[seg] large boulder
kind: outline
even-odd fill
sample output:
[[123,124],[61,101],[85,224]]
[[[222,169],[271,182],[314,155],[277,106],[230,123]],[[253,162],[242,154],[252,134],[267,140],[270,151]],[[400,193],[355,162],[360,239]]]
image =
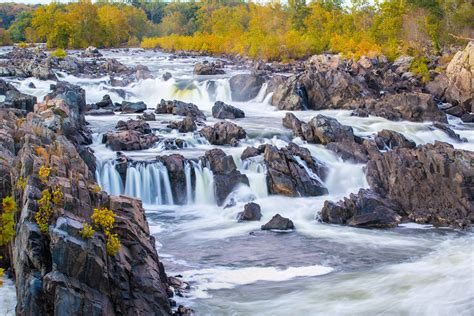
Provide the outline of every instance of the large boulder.
[[380,150],[386,150],[393,149],[397,147],[412,148],[416,148],[416,143],[412,141],[407,139],[403,134],[390,130],[385,130],[385,129],[377,133],[375,137],[375,142],[377,146]]
[[5,96],[4,102],[0,102],[0,107],[12,108],[16,109],[21,110],[26,113],[34,111],[34,106],[37,102],[37,98],[34,96],[22,93],[16,89],[13,85],[4,81],[0,79],[0,95]]
[[206,126],[200,130],[201,133],[211,144],[216,145],[236,145],[240,139],[244,139],[246,137],[246,133],[244,129],[234,123],[227,121],[222,121],[214,124],[214,126]]
[[460,106],[466,113],[474,112],[474,41],[470,41],[464,50],[457,52],[449,64],[446,70],[446,74],[448,78],[448,85],[446,93],[447,93],[448,100]]
[[412,149],[400,147],[382,154],[374,155],[368,163],[366,172],[369,184],[373,191],[390,200],[398,206],[397,212],[411,220],[418,223],[429,223],[441,226],[469,227],[474,218],[474,185],[472,181],[474,174],[473,162],[474,158],[474,152],[470,151],[455,149],[450,144],[438,142],[434,144],[428,144]]
[[186,184],[185,167],[186,159],[182,155],[176,154],[165,156],[158,156],[159,161],[163,162],[167,170],[170,182],[173,195],[173,200],[175,204],[179,204],[181,205],[187,203],[186,188]]
[[397,214],[397,207],[396,205],[380,196],[376,193],[366,189],[362,189],[356,194],[351,194],[350,197],[336,203],[329,201],[325,201],[324,205],[321,212],[321,220],[328,223],[352,226],[366,228],[388,228],[397,226],[401,219],[401,216]]
[[232,77],[229,82],[231,91],[232,100],[242,102],[248,101],[254,99],[258,94],[265,80],[262,76],[255,74],[239,74]]
[[245,113],[241,110],[240,109],[227,104],[221,101],[217,101],[212,108],[212,114],[214,118],[223,119],[230,119],[243,118],[245,117]]
[[319,114],[316,117],[312,118],[308,124],[310,128],[307,132],[303,132],[306,140],[310,142],[318,143],[323,144],[327,144],[333,142],[338,142],[346,140],[350,141],[354,141],[354,135],[352,127],[343,125],[339,123],[336,119]]
[[193,119],[190,117],[185,117],[183,120],[179,121],[172,122],[166,126],[170,127],[168,128],[177,129],[180,133],[184,133],[193,132],[197,130],[197,126]]
[[318,162],[313,159],[308,149],[300,147],[292,143],[289,146],[279,149],[271,145],[264,145],[261,149],[264,155],[264,161],[267,168],[267,184],[270,193],[288,196],[317,196],[327,194],[328,192],[322,181],[325,175],[325,168]]
[[208,165],[213,173],[214,181],[214,188],[216,201],[219,206],[223,204],[228,195],[240,184],[250,185],[249,184],[248,178],[239,172],[231,155],[226,155],[221,149],[214,149],[206,151],[205,155],[202,159],[205,165]]
[[245,221],[258,221],[262,218],[261,210],[260,206],[256,203],[250,202],[244,206],[244,210],[243,211],[238,213],[237,218],[238,222]]
[[225,74],[224,70],[220,69],[216,64],[212,62],[205,61],[202,63],[196,63],[194,67],[193,73],[196,75],[210,75]]
[[370,114],[386,118],[390,120],[406,120],[418,122],[427,121],[432,121],[447,122],[446,114],[439,109],[436,102],[433,97],[429,94],[417,92],[402,92],[404,93],[392,94],[377,100],[369,100],[365,105]]
[[121,110],[124,113],[140,113],[144,112],[147,108],[147,106],[143,101],[135,102],[122,101]]
[[156,108],[155,113],[160,114],[171,114],[175,115],[191,117],[195,120],[199,120],[203,121],[206,120],[206,116],[202,113],[196,105],[191,103],[187,103],[180,101],[175,100],[171,101],[166,101],[162,99]]
[[118,122],[116,127],[117,131],[111,131],[103,134],[102,141],[106,146],[115,151],[122,151],[141,150],[150,148],[161,138],[154,134],[146,121],[142,120],[130,120],[126,122],[122,121]]
[[290,219],[280,216],[282,215],[276,214],[269,222],[264,225],[260,226],[262,230],[290,230],[294,229],[294,225],[292,221]]

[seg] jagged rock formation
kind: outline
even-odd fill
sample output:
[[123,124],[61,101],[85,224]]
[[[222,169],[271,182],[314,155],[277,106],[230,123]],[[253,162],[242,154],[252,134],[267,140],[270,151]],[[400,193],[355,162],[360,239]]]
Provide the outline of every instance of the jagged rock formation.
[[232,122],[228,121],[216,122],[213,126],[206,126],[201,129],[200,132],[211,144],[216,145],[237,145],[239,140],[245,138],[246,134],[245,130],[241,127]]
[[[154,239],[150,235],[143,208],[138,200],[125,197],[110,197],[98,188],[94,180],[93,171],[88,166],[94,160],[91,156],[88,164],[76,149],[80,142],[88,139],[86,129],[82,127],[85,102],[81,98],[81,88],[59,84],[45,102],[37,105],[34,113],[28,113],[24,119],[15,115],[12,110],[0,109],[0,126],[5,139],[17,140],[3,142],[0,151],[2,157],[8,157],[10,164],[0,166],[3,170],[0,197],[13,194],[20,210],[17,225],[17,234],[12,244],[9,259],[14,269],[17,282],[17,314],[24,315],[79,314],[136,315],[167,315],[171,314],[167,291],[167,278],[154,246]],[[116,213],[114,231],[122,245],[115,255],[107,255],[105,235],[99,230],[89,239],[83,238],[80,232],[84,222],[90,222],[93,209],[107,207]],[[43,190],[62,192],[59,201],[53,202],[51,217],[45,217],[40,208]],[[46,222],[41,231],[38,222],[38,213]],[[50,171],[48,175],[43,174],[39,171],[47,167]]]

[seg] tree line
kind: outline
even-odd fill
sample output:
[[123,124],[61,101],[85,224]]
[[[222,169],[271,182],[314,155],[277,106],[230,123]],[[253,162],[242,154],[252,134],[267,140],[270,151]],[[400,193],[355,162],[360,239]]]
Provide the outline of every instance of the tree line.
[[49,47],[68,48],[134,46],[140,45],[145,48],[160,48],[168,50],[190,50],[213,54],[238,54],[268,60],[292,60],[323,52],[339,52],[351,57],[385,55],[391,59],[403,53],[414,55],[429,52],[437,52],[443,47],[474,36],[474,7],[471,0],[389,0],[383,1],[353,0],[349,2],[340,0],[289,0],[285,3],[276,1],[257,2],[219,0],[175,2],[166,2],[153,0],[101,1],[80,0],[79,2],[65,4],[55,3],[35,7],[19,5],[13,18],[4,14],[5,10],[0,5],[0,18],[3,22],[0,31],[0,43],[5,45],[14,42],[46,42]]

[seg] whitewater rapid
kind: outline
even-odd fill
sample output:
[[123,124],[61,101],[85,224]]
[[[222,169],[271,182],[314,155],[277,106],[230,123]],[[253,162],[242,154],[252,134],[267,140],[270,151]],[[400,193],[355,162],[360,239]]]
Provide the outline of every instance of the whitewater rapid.
[[[178,302],[195,308],[198,315],[371,315],[375,314],[404,315],[472,315],[474,311],[474,233],[409,224],[387,230],[369,230],[324,224],[316,220],[325,200],[337,200],[368,186],[364,173],[364,165],[345,162],[320,145],[308,144],[292,135],[280,122],[286,111],[278,111],[268,103],[271,97],[264,85],[257,97],[249,102],[232,102],[229,77],[243,70],[232,68],[226,69],[226,75],[203,77],[192,75],[193,64],[203,58],[176,58],[172,60],[165,53],[137,51],[132,57],[124,51],[105,52],[106,56],[113,57],[128,65],[144,64],[150,68],[156,78],[141,80],[123,88],[125,99],[110,84],[110,78],[83,79],[63,74],[57,74],[64,80],[81,85],[85,89],[88,103],[99,102],[104,94],[109,94],[113,101],[144,101],[151,111],[161,99],[176,99],[194,103],[207,115],[207,125],[216,123],[210,113],[216,99],[231,104],[245,111],[246,118],[233,120],[247,131],[248,136],[239,147],[219,147],[233,157],[238,169],[249,178],[250,186],[240,186],[231,194],[237,204],[226,208],[218,207],[215,202],[212,172],[199,162],[186,165],[186,204],[175,205],[166,167],[155,160],[156,156],[178,153],[189,159],[198,158],[214,146],[194,133],[181,134],[164,128],[167,121],[180,119],[169,115],[156,115],[157,121],[147,122],[164,138],[182,138],[186,148],[166,150],[160,143],[152,149],[124,153],[138,162],[128,168],[126,183],[122,183],[114,164],[115,153],[101,144],[102,134],[113,129],[118,120],[136,118],[136,114],[86,117],[94,133],[93,149],[98,161],[96,176],[100,187],[111,194],[125,194],[142,198],[151,231],[156,238],[158,251],[169,275],[181,274],[191,285],[191,290]],[[281,149],[291,141],[309,149],[312,155],[328,167],[329,173],[324,182],[330,195],[317,197],[295,198],[268,195],[265,178],[265,165],[257,158],[242,162],[240,156],[245,147],[271,143]],[[440,130],[433,129],[430,123],[396,122],[376,117],[361,118],[351,116],[347,110],[293,112],[299,119],[308,120],[319,113],[333,117],[343,124],[352,126],[358,136],[369,136],[383,129],[398,131],[418,144],[432,143],[436,140],[452,143],[457,148],[474,150],[474,128],[450,116],[449,121],[456,133],[467,139],[467,143],[456,143]],[[262,232],[259,227],[277,213],[292,220],[297,230],[287,233]],[[48,93],[51,82],[28,79],[13,82],[21,91],[42,97]],[[236,216],[250,199],[262,206],[261,222],[237,223]],[[174,77],[166,82],[160,76],[169,71]],[[196,189],[191,188],[191,176],[196,177]],[[29,82],[34,82],[36,89],[29,88]],[[4,286],[0,291],[5,293],[10,287]]]

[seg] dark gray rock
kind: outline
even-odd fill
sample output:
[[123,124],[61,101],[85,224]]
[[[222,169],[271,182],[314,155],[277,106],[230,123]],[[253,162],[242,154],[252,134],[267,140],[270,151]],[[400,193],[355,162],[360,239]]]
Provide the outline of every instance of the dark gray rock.
[[212,108],[212,114],[214,118],[223,119],[230,119],[243,118],[245,117],[245,113],[241,110],[237,108],[227,104],[221,101],[217,101]]
[[229,82],[230,84],[232,100],[235,101],[245,102],[253,99],[257,96],[265,80],[263,77],[255,74],[239,74],[232,77]]
[[277,214],[272,217],[272,218],[269,222],[264,225],[260,226],[262,230],[291,230],[295,228],[293,223],[290,219],[282,217],[281,215]]
[[238,212],[237,219],[239,222],[244,221],[259,221],[262,217],[261,213],[261,209],[259,205],[255,203],[252,202],[247,204],[244,207],[244,211],[239,213]]

